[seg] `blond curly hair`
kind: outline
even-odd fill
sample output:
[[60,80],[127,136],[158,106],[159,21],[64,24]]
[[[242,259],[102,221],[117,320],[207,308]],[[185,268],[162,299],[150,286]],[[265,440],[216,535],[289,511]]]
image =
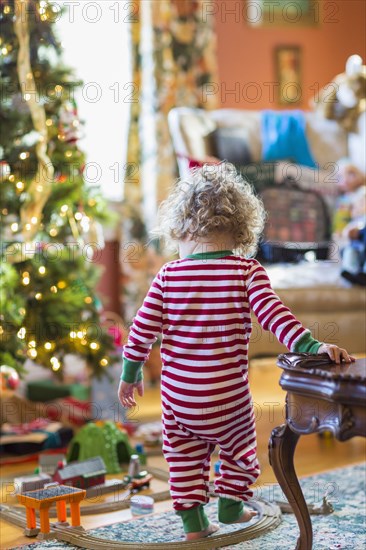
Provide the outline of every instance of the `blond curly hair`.
[[206,164],[201,167],[191,170],[190,175],[187,179],[179,179],[173,187],[167,199],[161,203],[158,216],[158,226],[154,229],[153,234],[163,239],[169,248],[176,248],[177,241],[188,239],[193,240],[200,240],[213,234],[222,232],[230,234],[234,240],[236,252],[247,257],[254,255],[256,250],[259,238],[263,230],[266,214],[261,200],[255,195],[251,186],[237,172],[234,165],[224,161],[218,164]]

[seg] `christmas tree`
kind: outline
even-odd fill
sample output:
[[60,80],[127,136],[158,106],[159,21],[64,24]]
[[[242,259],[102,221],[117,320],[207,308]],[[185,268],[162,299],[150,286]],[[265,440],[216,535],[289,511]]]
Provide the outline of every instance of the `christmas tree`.
[[83,356],[94,373],[102,373],[114,359],[112,338],[100,323],[100,303],[93,291],[99,275],[94,259],[102,244],[100,230],[102,222],[107,220],[107,209],[98,189],[86,186],[83,176],[85,158],[78,145],[82,126],[74,99],[75,89],[82,84],[62,62],[62,48],[54,32],[55,10],[60,6],[41,0],[6,0],[1,2],[0,19],[2,30],[1,44],[2,104],[0,112],[1,133],[0,144],[1,233],[0,294],[0,363],[12,366],[21,371],[25,360],[29,358],[61,375],[64,356],[69,353]]

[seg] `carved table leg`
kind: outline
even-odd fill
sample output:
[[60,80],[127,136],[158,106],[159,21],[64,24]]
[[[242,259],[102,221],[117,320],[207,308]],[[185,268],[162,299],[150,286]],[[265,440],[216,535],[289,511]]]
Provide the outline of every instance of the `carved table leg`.
[[300,536],[297,542],[296,550],[311,550],[313,537],[312,526],[306,503],[295,471],[293,461],[295,448],[300,435],[295,434],[286,424],[272,430],[269,445],[269,459],[277,480],[279,484],[290,504],[296,517],[300,530]]

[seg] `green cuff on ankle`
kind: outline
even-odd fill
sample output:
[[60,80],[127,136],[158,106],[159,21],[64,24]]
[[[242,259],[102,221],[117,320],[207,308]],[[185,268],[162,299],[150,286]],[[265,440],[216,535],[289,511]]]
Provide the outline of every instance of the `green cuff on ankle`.
[[206,529],[209,525],[209,521],[201,504],[192,508],[184,510],[177,510],[176,513],[182,518],[184,531],[186,533],[198,532]]
[[238,501],[231,499],[220,497],[218,505],[218,518],[220,522],[225,523],[230,523],[234,522],[238,520],[242,514],[244,510],[244,505],[242,501]]

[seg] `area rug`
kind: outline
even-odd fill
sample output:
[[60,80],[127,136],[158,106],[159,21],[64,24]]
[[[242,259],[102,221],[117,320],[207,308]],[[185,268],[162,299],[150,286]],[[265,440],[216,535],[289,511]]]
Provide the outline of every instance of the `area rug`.
[[[334,470],[319,475],[302,478],[300,482],[307,502],[320,507],[325,494],[334,507],[334,512],[329,515],[311,515],[314,534],[313,550],[364,550],[366,546],[365,497],[366,463],[353,466]],[[92,530],[88,533],[103,539],[135,543],[137,549],[142,543],[153,542],[166,542],[169,549],[169,542],[184,540],[180,518],[172,512],[164,512]],[[298,535],[298,527],[294,514],[283,514],[282,522],[276,529],[255,539],[224,547],[235,550],[289,550],[295,548]],[[278,485],[266,484],[257,490],[256,495],[270,502],[286,500]],[[53,549],[78,550],[75,546],[52,540],[19,547],[23,550]],[[217,501],[213,500],[206,507],[207,514],[212,521],[217,522]],[[241,525],[220,525],[220,533],[228,533],[243,527]]]

